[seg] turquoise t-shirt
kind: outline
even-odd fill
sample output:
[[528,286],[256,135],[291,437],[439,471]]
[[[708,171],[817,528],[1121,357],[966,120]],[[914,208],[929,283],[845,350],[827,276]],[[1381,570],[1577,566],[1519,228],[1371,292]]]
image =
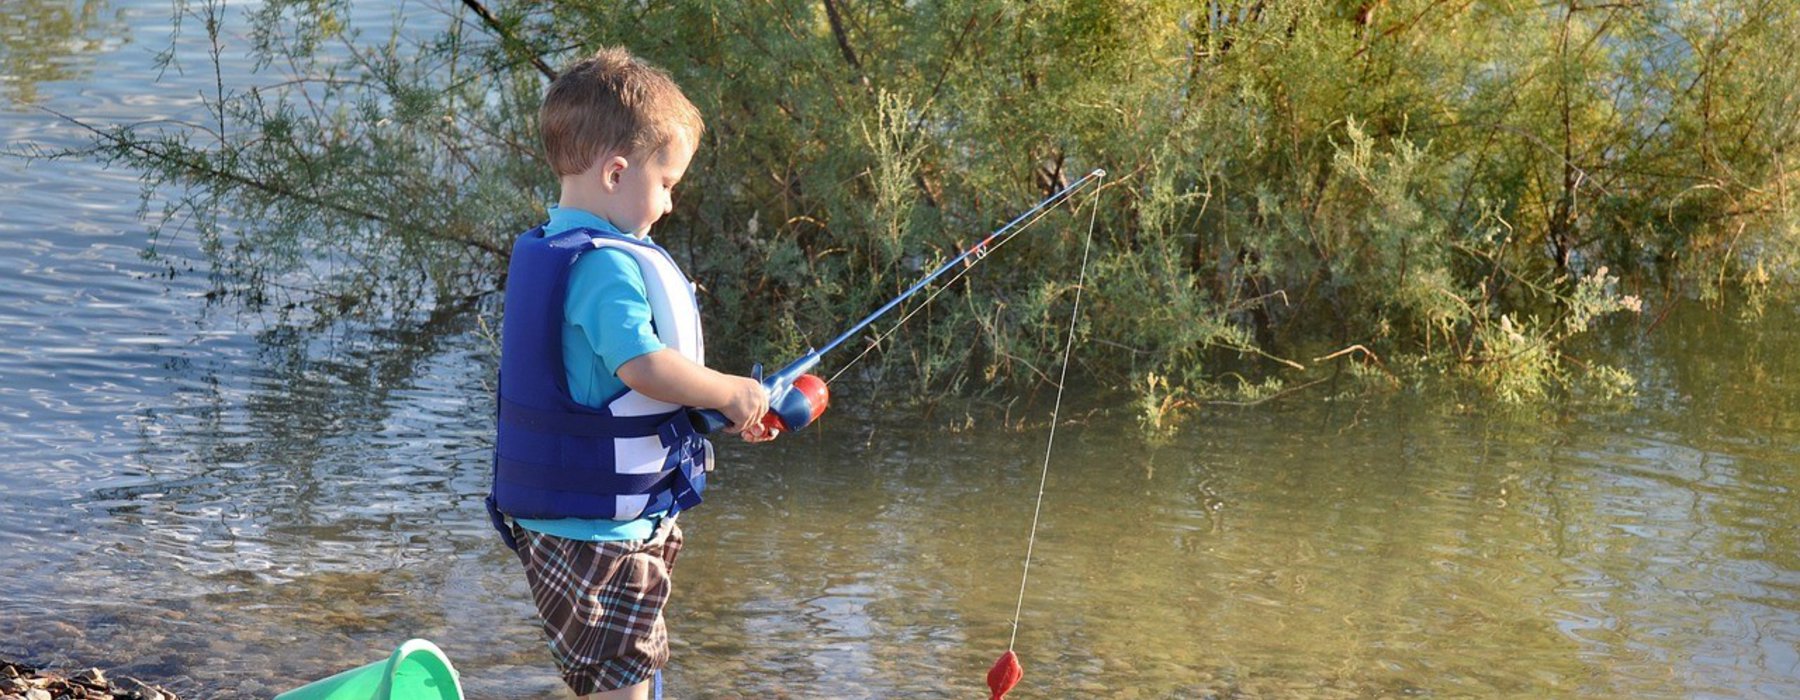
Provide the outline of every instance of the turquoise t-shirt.
[[[638,356],[665,348],[652,327],[645,280],[636,260],[627,252],[603,248],[581,255],[570,272],[561,338],[566,379],[572,398],[582,405],[599,408],[627,388],[615,374],[619,367]],[[592,541],[614,541],[646,539],[654,533],[656,519],[648,517],[627,521],[587,519],[517,519],[518,524],[526,529],[569,539]],[[618,229],[602,218],[584,210],[553,207],[544,230],[547,237],[580,227],[618,233]]]

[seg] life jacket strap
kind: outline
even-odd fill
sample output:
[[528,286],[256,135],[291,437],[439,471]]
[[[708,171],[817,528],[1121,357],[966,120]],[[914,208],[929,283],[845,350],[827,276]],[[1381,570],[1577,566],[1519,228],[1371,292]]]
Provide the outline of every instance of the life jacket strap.
[[688,438],[691,442],[675,451],[677,463],[671,473],[670,491],[673,501],[673,514],[695,507],[702,502],[701,494],[705,487],[706,473],[706,456],[709,450],[704,438],[695,436]]
[[682,409],[669,416],[649,416],[655,418],[666,418],[655,426],[654,431],[659,437],[662,448],[675,448],[680,446],[689,438],[699,434],[695,428],[687,410]]
[[681,410],[659,427],[658,434],[664,447],[670,450],[670,481],[668,486],[673,500],[671,515],[698,505],[702,502],[701,493],[704,488],[706,471],[710,454],[710,445],[695,428],[686,410]]
[[593,469],[581,474],[572,474],[570,466],[562,464],[545,464],[515,460],[503,456],[498,459],[498,467],[509,483],[522,487],[544,490],[605,496],[654,493],[664,486],[671,475],[668,470],[637,474],[603,473]]
[[517,551],[518,545],[504,514],[499,510],[495,496],[491,492],[484,501],[491,524],[500,535],[503,542],[510,550]]

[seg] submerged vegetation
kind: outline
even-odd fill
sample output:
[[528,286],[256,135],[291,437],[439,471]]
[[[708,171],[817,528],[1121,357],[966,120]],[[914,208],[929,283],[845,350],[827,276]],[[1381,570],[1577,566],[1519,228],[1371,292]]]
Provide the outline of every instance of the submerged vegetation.
[[1569,342],[1614,313],[1656,313],[1672,299],[1745,296],[1751,309],[1792,292],[1800,264],[1800,197],[1794,151],[1800,139],[1800,10],[1777,0],[1582,3],[1288,2],[955,1],[901,4],[824,1],[405,5],[389,25],[358,26],[348,2],[273,0],[240,17],[208,3],[179,6],[184,29],[203,29],[218,51],[252,50],[262,69],[257,85],[219,84],[196,122],[97,128],[94,155],[142,169],[167,235],[200,235],[222,293],[322,320],[495,299],[511,236],[542,218],[555,189],[534,144],[535,105],[555,66],[602,44],[622,44],[673,73],[709,120],[708,135],[659,237],[700,282],[719,358],[779,359],[821,341],[1022,208],[1096,166],[1112,172],[1104,188],[1039,223],[859,365],[867,376],[899,377],[940,395],[1005,381],[1038,382],[1056,354],[1091,205],[1100,223],[1077,360],[1108,384],[1134,388],[1146,426],[1164,431],[1205,400],[1263,401],[1338,371],[1386,387],[1444,374],[1508,400],[1528,401],[1575,386],[1629,393],[1629,375],[1570,355]]

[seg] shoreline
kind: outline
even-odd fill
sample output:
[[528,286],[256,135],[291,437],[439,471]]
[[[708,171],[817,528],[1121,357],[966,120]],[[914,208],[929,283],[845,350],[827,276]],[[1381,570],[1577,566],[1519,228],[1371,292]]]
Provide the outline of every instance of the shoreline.
[[0,657],[0,700],[167,700],[181,700],[180,696],[170,690],[130,677],[110,678],[98,668],[89,668],[65,674]]

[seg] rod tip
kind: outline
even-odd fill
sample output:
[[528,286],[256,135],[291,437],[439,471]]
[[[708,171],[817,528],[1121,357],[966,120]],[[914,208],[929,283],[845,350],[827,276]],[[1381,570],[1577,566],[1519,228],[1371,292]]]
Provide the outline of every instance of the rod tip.
[[1104,178],[1107,174],[1106,170],[1102,168],[1097,168],[1091,172],[1091,175],[1098,178]]

